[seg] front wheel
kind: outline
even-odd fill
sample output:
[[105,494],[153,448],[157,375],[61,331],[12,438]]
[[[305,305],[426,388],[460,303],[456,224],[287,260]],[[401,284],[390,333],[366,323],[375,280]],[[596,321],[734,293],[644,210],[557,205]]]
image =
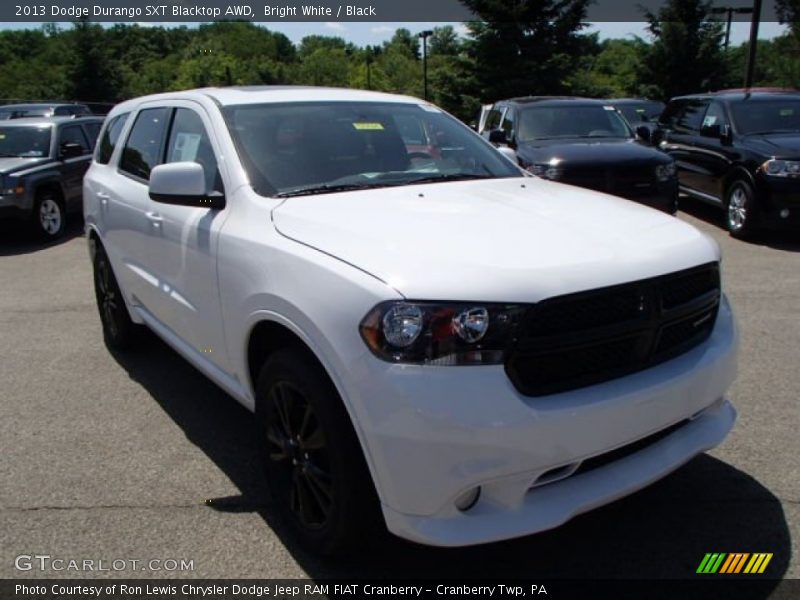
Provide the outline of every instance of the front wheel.
[[381,526],[377,520],[379,504],[356,434],[337,392],[319,365],[302,352],[295,350],[283,350],[271,355],[262,368],[258,379],[256,413],[263,441],[265,466],[272,507],[282,522],[305,549],[325,555],[354,550],[357,543],[364,541],[364,531],[379,531]]
[[56,195],[50,192],[45,192],[38,197],[34,208],[33,223],[34,228],[39,237],[45,240],[53,240],[58,238],[64,233],[66,225],[65,211],[62,203]]
[[725,209],[725,214],[726,226],[731,236],[739,238],[746,238],[750,236],[754,230],[755,212],[755,202],[753,189],[747,182],[739,180],[733,183],[729,188],[726,196]]

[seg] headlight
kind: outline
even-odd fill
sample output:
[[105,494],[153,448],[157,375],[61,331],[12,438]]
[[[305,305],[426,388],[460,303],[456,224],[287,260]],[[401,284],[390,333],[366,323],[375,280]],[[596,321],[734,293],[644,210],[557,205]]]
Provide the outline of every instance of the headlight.
[[506,351],[516,338],[516,332],[524,311],[523,306],[491,304],[445,304],[401,301],[382,303],[369,312],[360,324],[360,333],[370,350],[380,359],[391,362],[438,365],[470,365],[501,364],[504,360]]
[[664,182],[668,181],[676,176],[677,171],[675,163],[671,161],[671,163],[660,165],[657,166],[655,171],[656,177],[659,182]]
[[775,159],[772,159],[765,162],[761,167],[762,171],[771,176],[778,177],[800,177],[800,161],[791,161]]
[[527,167],[528,170],[535,175],[546,179],[555,180],[560,179],[563,173],[562,168],[548,164],[533,164]]

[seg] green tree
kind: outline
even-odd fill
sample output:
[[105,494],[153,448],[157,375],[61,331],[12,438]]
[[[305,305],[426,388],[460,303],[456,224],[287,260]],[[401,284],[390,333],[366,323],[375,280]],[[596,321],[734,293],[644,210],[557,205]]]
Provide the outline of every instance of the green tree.
[[665,100],[678,95],[714,90],[723,87],[728,78],[728,64],[722,49],[724,35],[722,23],[712,19],[710,14],[711,2],[707,0],[668,0],[657,14],[645,10],[648,27],[653,43],[645,49],[639,71],[640,93]]
[[117,95],[118,85],[117,73],[114,69],[106,43],[105,32],[102,26],[90,23],[85,19],[74,22],[71,34],[74,58],[71,62],[69,70],[69,78],[72,83],[70,96],[74,99],[97,102],[112,102],[119,99]]
[[468,44],[469,53],[475,64],[477,88],[475,95],[486,101],[521,95],[570,93],[570,77],[577,65],[581,46],[580,31],[585,25],[586,10],[590,0],[461,0],[482,20],[467,23],[472,38]]

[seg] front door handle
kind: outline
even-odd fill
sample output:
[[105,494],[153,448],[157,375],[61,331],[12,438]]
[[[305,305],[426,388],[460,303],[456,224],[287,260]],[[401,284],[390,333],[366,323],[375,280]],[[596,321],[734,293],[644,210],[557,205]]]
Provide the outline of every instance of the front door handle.
[[97,191],[96,196],[100,201],[103,206],[107,205],[110,198],[111,197],[107,194],[103,192],[98,192]]
[[147,219],[152,223],[154,227],[160,227],[160,226],[164,219],[160,214],[156,212],[151,211],[146,213]]

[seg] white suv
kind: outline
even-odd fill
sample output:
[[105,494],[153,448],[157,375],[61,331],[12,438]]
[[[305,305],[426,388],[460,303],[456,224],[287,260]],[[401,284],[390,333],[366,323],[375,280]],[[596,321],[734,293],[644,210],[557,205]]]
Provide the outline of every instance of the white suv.
[[720,288],[719,246],[692,227],[657,211],[610,196],[525,175],[478,135],[435,106],[414,98],[340,89],[264,87],[208,89],[150,96],[122,103],[109,114],[84,185],[85,217],[106,344],[120,350],[132,342],[137,325],[146,325],[224,390],[255,413],[261,427],[272,505],[305,545],[327,553],[358,542],[365,522],[374,517],[396,535],[426,544],[456,547],[521,536],[557,526],[573,516],[640,489],[723,440],[735,421],[735,410],[724,395],[735,378],[737,335],[730,307]]

